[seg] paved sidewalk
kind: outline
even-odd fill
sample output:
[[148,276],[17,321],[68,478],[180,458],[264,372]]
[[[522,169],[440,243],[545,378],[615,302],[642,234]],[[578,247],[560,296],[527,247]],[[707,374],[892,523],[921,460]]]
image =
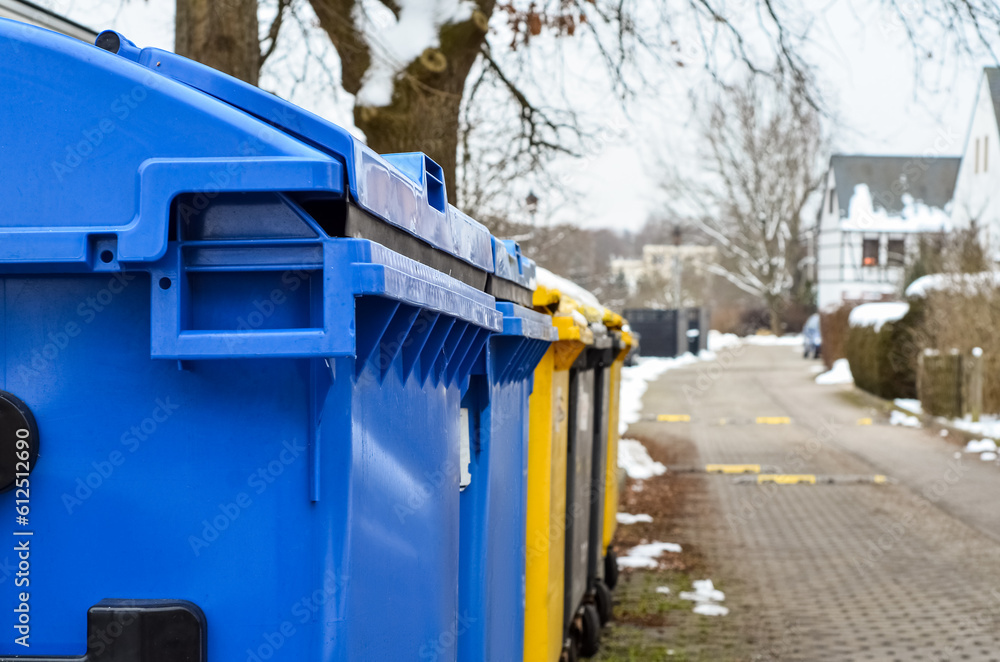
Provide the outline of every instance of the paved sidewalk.
[[[857,419],[871,415],[837,394],[841,387],[816,386],[809,365],[792,347],[744,347],[735,353],[720,352],[720,362],[699,364],[667,373],[644,395],[645,414],[691,414],[691,423],[640,422],[629,433],[666,445],[671,437],[691,439],[700,463],[772,464],[783,472],[845,476],[885,474],[898,481],[892,484],[776,485],[742,484],[732,476],[698,476],[705,494],[699,516],[683,518],[679,542],[696,545],[729,585],[728,600],[734,625],[745,629],[760,660],[1000,660],[1000,469],[971,455],[956,461],[957,447],[930,431],[889,426],[877,418],[872,426],[857,425]],[[752,424],[758,416],[791,418],[788,425]]]

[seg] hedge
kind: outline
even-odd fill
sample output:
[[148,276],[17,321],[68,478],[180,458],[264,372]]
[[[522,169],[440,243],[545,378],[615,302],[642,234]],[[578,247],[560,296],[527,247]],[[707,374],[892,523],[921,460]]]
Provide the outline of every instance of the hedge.
[[885,323],[877,333],[873,327],[849,327],[844,348],[845,355],[848,360],[855,383],[858,387],[885,399],[917,397],[916,377],[919,349],[915,334],[922,321],[924,313],[924,301],[912,300],[908,313],[898,321]]

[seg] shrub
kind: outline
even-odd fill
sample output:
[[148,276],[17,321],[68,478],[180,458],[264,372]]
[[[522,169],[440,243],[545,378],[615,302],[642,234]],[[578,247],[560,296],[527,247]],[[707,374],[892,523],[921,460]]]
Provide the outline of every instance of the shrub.
[[974,347],[983,349],[984,374],[983,381],[983,411],[989,413],[1000,413],[1000,334],[996,333],[1000,326],[1000,290],[988,284],[980,287],[972,286],[930,292],[926,299],[919,300],[925,312],[921,328],[914,338],[915,344],[949,354],[955,349],[962,356],[969,355]]
[[[849,362],[855,383],[860,388],[886,399],[917,397],[917,371],[920,346],[917,337],[924,315],[924,304],[918,300],[911,303],[909,312],[899,320],[883,324],[877,333],[874,327],[865,326],[848,328],[844,352]],[[827,340],[824,335],[824,352]]]
[[844,348],[847,338],[849,315],[854,306],[850,304],[844,304],[839,309],[820,314],[820,329],[822,341],[822,351],[821,356],[827,368],[831,368],[835,360],[846,357]]

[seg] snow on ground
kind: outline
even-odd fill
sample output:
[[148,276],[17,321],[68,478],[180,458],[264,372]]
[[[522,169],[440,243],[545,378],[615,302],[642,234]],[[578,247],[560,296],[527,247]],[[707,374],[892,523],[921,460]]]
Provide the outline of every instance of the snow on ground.
[[881,302],[877,303],[869,303],[860,305],[851,310],[849,317],[849,325],[853,327],[873,327],[875,332],[879,332],[885,323],[897,321],[903,317],[909,310],[909,304],[905,302]]
[[769,335],[753,335],[745,337],[743,341],[747,344],[759,346],[801,346],[803,343],[803,338],[800,334],[790,335],[776,336],[768,334]]
[[729,333],[722,333],[716,330],[710,330],[707,344],[710,351],[716,352],[728,347],[734,346],[741,343],[741,338],[735,334]]
[[998,457],[997,452],[985,452],[980,454],[980,460],[985,461],[996,461]]
[[632,514],[620,512],[616,514],[617,523],[624,525],[634,524],[640,522],[649,523],[653,522],[653,518],[647,514]]
[[911,427],[918,428],[922,427],[920,420],[915,416],[908,415],[898,410],[894,410],[890,412],[890,417],[889,421],[890,425],[897,426]]
[[996,415],[984,415],[980,417],[980,422],[973,422],[968,414],[965,418],[958,418],[949,420],[940,418],[941,422],[971,434],[983,437],[995,438],[1000,438],[1000,418]]
[[712,616],[723,616],[728,614],[729,609],[719,604],[725,600],[725,594],[714,587],[713,582],[709,579],[697,580],[693,582],[693,591],[680,593],[679,598],[696,602],[693,611],[701,615]]
[[916,415],[920,415],[923,413],[921,401],[914,399],[898,398],[893,401],[895,406]]
[[743,343],[760,346],[802,346],[803,339],[800,334],[779,336],[774,336],[769,334],[741,337],[731,333],[722,333],[716,330],[710,330],[708,341],[708,349],[714,352]]
[[680,545],[674,543],[664,542],[654,542],[652,543],[641,544],[632,548],[623,556],[618,557],[617,561],[619,568],[649,568],[654,569],[659,565],[657,560],[664,552],[679,553],[683,550]]
[[618,465],[624,469],[631,479],[643,480],[666,473],[667,469],[662,463],[653,461],[644,445],[636,440],[624,438],[619,440],[618,455]]
[[842,358],[836,360],[830,370],[819,375],[815,379],[815,383],[823,385],[849,384],[853,383],[853,376],[847,359]]
[[665,586],[660,586],[655,589],[658,594],[662,594],[667,595],[671,594],[671,590],[669,587]]
[[983,439],[979,440],[973,440],[969,441],[963,451],[967,453],[972,453],[995,452],[997,449],[997,445],[995,441],[991,439]]

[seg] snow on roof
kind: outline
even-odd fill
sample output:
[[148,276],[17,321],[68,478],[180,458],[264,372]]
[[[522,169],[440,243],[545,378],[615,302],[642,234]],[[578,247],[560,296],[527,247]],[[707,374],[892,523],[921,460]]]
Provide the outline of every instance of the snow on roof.
[[907,287],[905,294],[908,297],[926,298],[933,291],[950,291],[961,292],[968,295],[973,294],[987,290],[1000,288],[1000,272],[982,272],[971,274],[931,274],[917,279]]
[[841,218],[846,216],[857,184],[865,184],[873,193],[875,206],[892,215],[898,215],[904,208],[903,196],[908,195],[931,207],[943,208],[952,200],[961,159],[957,157],[932,157],[924,155],[896,156],[880,156],[835,154],[831,157],[830,166],[834,176],[837,202]]
[[841,221],[840,228],[845,231],[906,233],[911,232],[941,232],[951,229],[949,205],[944,208],[930,206],[916,200],[907,193],[901,195],[902,209],[898,212],[890,212],[883,208],[876,208],[868,185],[860,183],[855,186],[850,202],[847,218]]
[[909,304],[905,302],[879,302],[859,305],[852,310],[849,316],[849,325],[853,327],[874,327],[874,331],[878,332],[885,323],[897,321],[903,317],[909,310]]

